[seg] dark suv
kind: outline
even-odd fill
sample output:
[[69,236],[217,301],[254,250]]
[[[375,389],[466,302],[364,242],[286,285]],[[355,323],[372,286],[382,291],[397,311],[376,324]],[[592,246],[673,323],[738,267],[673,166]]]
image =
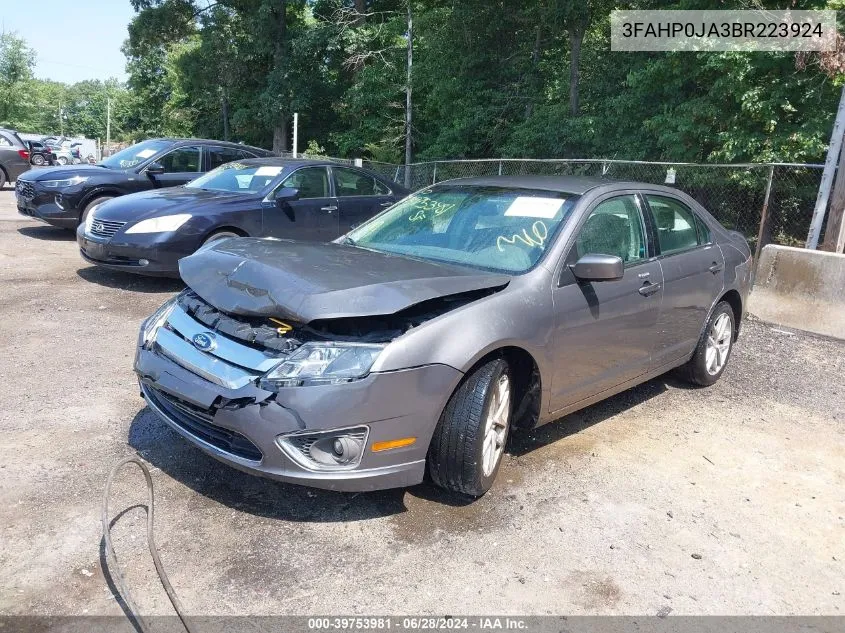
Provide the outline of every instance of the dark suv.
[[16,181],[21,174],[30,168],[29,161],[29,151],[27,146],[15,131],[0,128],[0,189],[2,189],[6,183]]
[[197,139],[151,139],[128,147],[94,165],[78,165],[44,168],[27,172],[17,180],[16,193],[18,211],[22,214],[42,220],[55,226],[74,229],[83,221],[89,209],[109,199],[123,195],[152,189],[181,185],[224,163],[250,158],[272,156],[271,152],[259,148],[220,141]]

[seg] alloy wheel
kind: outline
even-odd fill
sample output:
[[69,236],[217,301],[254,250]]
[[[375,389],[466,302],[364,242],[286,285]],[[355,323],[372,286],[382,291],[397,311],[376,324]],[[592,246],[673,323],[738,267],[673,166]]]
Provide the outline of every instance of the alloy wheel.
[[711,327],[707,337],[705,365],[707,372],[711,375],[715,375],[719,373],[726,364],[730,349],[732,340],[732,324],[729,315],[722,313],[716,318]]
[[510,384],[507,374],[502,374],[496,383],[488,411],[485,427],[485,432],[482,453],[482,466],[484,477],[489,476],[495,469],[503,453],[509,424],[510,410]]

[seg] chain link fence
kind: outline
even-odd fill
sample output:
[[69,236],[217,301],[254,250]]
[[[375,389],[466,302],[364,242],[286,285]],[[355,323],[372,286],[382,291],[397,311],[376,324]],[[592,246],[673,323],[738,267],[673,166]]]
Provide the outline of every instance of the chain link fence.
[[[678,188],[693,197],[707,209],[727,228],[741,232],[746,238],[753,252],[760,245],[771,243],[804,247],[823,170],[821,164],[700,164],[589,159],[540,160],[536,159],[483,159],[424,162],[408,165],[408,175],[412,190],[453,178],[503,175],[567,175],[666,184]],[[364,166],[401,183],[405,182],[405,166],[365,161]]]

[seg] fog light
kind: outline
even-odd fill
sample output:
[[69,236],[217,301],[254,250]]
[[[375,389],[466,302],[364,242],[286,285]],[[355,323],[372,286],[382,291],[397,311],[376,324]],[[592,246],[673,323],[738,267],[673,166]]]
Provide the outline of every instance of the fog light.
[[356,427],[319,432],[301,432],[278,436],[277,442],[283,452],[300,465],[310,470],[341,470],[354,468],[360,463],[368,438],[368,426]]
[[138,262],[140,266],[147,266],[149,263],[149,261],[145,259],[140,259],[139,262]]
[[57,194],[54,199],[56,204],[60,209],[64,210],[62,194]]

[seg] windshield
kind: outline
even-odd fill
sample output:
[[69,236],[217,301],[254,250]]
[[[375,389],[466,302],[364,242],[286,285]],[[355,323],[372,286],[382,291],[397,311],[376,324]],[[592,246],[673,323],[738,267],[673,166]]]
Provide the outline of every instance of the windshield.
[[226,192],[257,193],[273,182],[282,171],[284,167],[276,165],[257,165],[238,162],[231,162],[223,165],[198,178],[185,186],[189,188]]
[[390,209],[349,233],[346,240],[364,248],[510,273],[522,273],[533,267],[540,259],[571,210],[578,196],[568,193],[514,188],[448,185],[442,185],[406,198]]
[[106,167],[114,169],[127,169],[133,167],[150,158],[171,145],[171,141],[161,140],[148,140],[136,144],[122,150],[109,157],[102,160],[99,164]]

